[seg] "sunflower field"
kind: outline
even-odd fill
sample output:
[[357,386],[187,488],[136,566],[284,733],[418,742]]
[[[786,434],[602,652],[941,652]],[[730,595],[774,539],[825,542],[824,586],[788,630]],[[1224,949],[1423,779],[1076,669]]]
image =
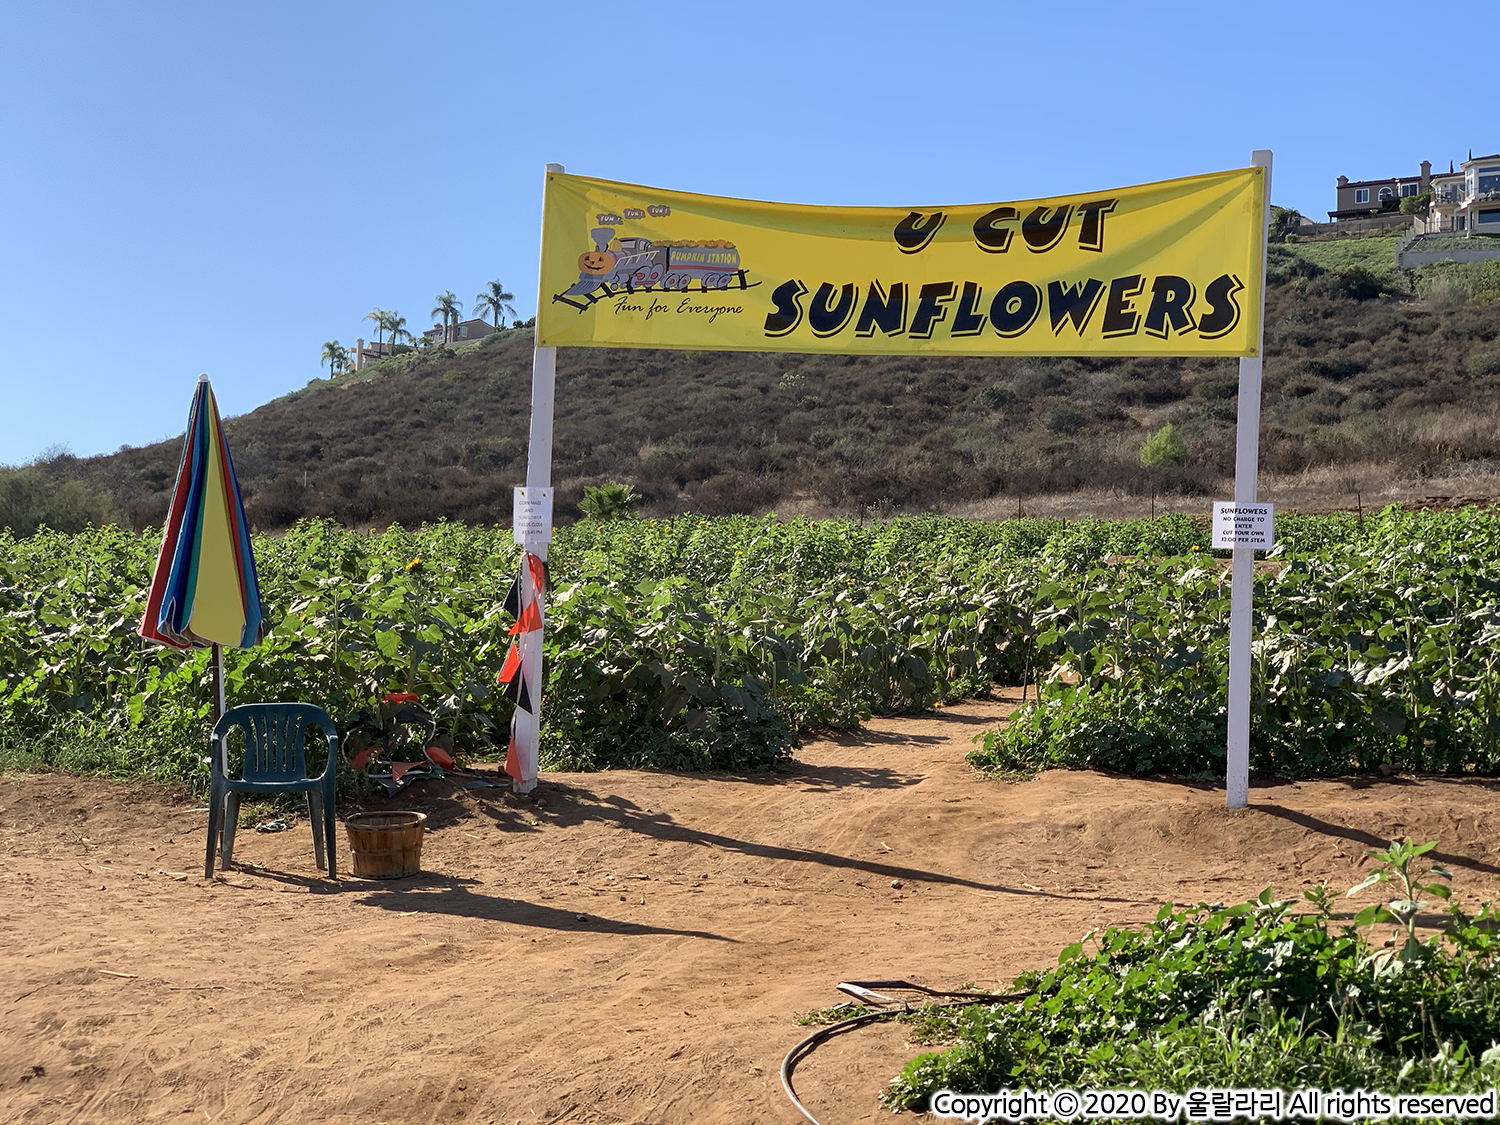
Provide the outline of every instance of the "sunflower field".
[[[1211,557],[1206,521],[1176,515],[1132,522],[905,518],[879,523],[681,516],[670,520],[621,520],[559,529],[551,549],[543,719],[543,768],[767,769],[785,763],[806,731],[853,728],[872,715],[916,712],[1002,684],[1036,683],[1039,698],[974,752],[977,765],[1006,772],[1081,765],[1135,772],[1222,772],[1229,583],[1225,561]],[[1393,509],[1376,516],[1280,517],[1278,547],[1257,572],[1253,768],[1289,775],[1344,772],[1384,764],[1449,772],[1496,772],[1500,733],[1500,517],[1483,510],[1413,513]],[[256,649],[225,652],[229,702],[307,700],[344,719],[393,691],[416,691],[461,754],[503,755],[511,706],[494,684],[513,622],[501,607],[521,559],[508,531],[447,523],[364,534],[322,521],[254,541],[269,634]],[[199,780],[211,709],[207,649],[182,655],[136,636],[159,538],[109,527],[68,535],[43,530],[19,540],[0,530],[0,767],[90,769],[170,780]]]

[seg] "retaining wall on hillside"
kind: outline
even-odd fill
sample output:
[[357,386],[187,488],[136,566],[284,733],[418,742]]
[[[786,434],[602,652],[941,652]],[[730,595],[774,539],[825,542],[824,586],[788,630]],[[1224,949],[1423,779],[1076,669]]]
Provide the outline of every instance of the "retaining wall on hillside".
[[1412,269],[1442,261],[1465,262],[1476,262],[1500,259],[1500,247],[1485,249],[1448,249],[1424,251],[1420,250],[1398,250],[1396,254],[1397,267],[1403,269]]

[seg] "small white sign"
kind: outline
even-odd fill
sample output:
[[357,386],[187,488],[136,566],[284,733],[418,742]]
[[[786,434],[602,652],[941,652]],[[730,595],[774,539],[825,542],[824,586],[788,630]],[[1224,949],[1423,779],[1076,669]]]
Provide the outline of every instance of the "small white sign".
[[1259,549],[1270,549],[1274,542],[1274,513],[1272,504],[1253,503],[1243,504],[1232,501],[1219,501],[1214,503],[1212,529],[1212,547],[1219,548],[1249,547]]
[[513,530],[514,542],[519,545],[550,543],[552,536],[553,502],[553,490],[549,488],[529,488],[517,486],[513,491]]

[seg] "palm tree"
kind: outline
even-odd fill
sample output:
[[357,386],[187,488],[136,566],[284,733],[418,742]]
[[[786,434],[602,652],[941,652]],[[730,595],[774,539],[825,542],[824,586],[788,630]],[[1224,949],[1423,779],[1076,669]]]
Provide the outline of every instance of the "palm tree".
[[585,517],[603,522],[627,518],[632,514],[632,510],[639,501],[641,496],[629,485],[611,481],[596,487],[586,486],[579,508]]
[[1295,209],[1272,206],[1271,211],[1271,220],[1267,239],[1273,243],[1284,243],[1288,241],[1288,236],[1296,234],[1303,221],[1303,216]]
[[388,320],[392,313],[378,308],[373,309],[361,319],[371,320],[377,330],[377,350],[383,353],[383,334],[388,326]]
[[514,295],[506,290],[499,280],[488,282],[486,291],[476,296],[475,311],[482,314],[486,311],[493,315],[496,330],[502,327],[502,314],[508,313],[512,318],[517,316],[516,310],[509,302],[514,301]]
[[436,306],[430,313],[433,317],[441,316],[444,332],[444,342],[449,343],[453,339],[450,320],[455,327],[462,311],[461,304],[450,290],[435,298]]
[[330,377],[336,376],[348,368],[348,351],[337,340],[325,342],[323,346],[322,355],[320,366],[326,363],[330,370]]
[[391,349],[394,353],[394,347],[403,336],[410,341],[413,336],[406,329],[406,318],[393,311],[388,311],[385,315],[384,329],[390,333],[391,339]]

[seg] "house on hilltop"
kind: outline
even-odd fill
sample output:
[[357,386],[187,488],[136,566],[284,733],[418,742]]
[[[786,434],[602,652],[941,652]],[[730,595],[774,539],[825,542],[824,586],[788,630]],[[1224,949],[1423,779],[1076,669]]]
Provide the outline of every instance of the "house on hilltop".
[[453,327],[451,340],[446,339],[445,328],[441,325],[436,325],[431,329],[423,333],[424,342],[430,345],[448,343],[458,345],[476,342],[492,332],[496,331],[495,327],[481,319],[470,319],[459,323]]
[[1427,205],[1412,215],[1410,239],[1431,235],[1500,235],[1500,153],[1476,157],[1472,155],[1455,168],[1451,162],[1447,173],[1433,174],[1430,161],[1421,161],[1417,176],[1354,181],[1339,175],[1336,185],[1336,208],[1328,213],[1332,226],[1364,231],[1400,222],[1402,201],[1417,196]]
[[1476,262],[1500,259],[1500,153],[1475,157],[1471,156],[1455,169],[1451,164],[1449,172],[1431,177],[1431,193],[1425,213],[1413,215],[1410,234],[1396,243],[1396,265],[1402,269],[1415,268],[1441,261]]
[[[406,350],[406,345],[397,346],[389,342],[368,342],[361,338],[352,351],[353,370],[359,370],[372,361]],[[483,319],[470,319],[454,326],[451,344],[458,345],[477,342],[497,329]],[[422,334],[423,345],[442,345],[445,341],[444,326],[437,325]]]
[[1339,176],[1336,185],[1336,209],[1328,212],[1330,219],[1337,222],[1369,218],[1392,212],[1398,212],[1402,198],[1417,196],[1428,190],[1431,177],[1431,163],[1422,160],[1417,176],[1397,177],[1364,181],[1351,181],[1345,176]]
[[381,358],[390,353],[390,345],[382,342],[367,342],[361,337],[352,351],[352,361],[353,369],[358,371],[371,361]]
[[1428,213],[1417,226],[1419,234],[1455,233],[1500,235],[1500,154],[1468,158],[1454,171],[1433,177],[1433,195]]

